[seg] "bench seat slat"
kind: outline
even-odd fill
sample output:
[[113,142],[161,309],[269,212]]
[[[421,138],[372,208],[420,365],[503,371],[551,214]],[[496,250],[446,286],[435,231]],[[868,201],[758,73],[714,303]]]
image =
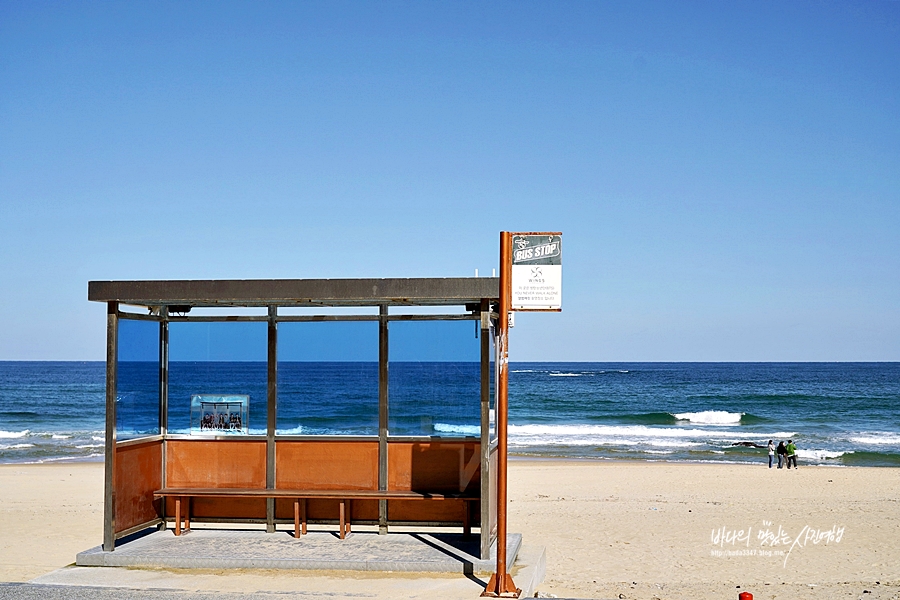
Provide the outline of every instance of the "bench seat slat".
[[398,490],[311,490],[289,489],[255,489],[233,488],[164,488],[154,491],[154,497],[175,497],[180,496],[203,497],[281,498],[338,499],[377,499],[418,500],[454,500],[458,499],[469,500],[478,500],[478,495],[463,493],[435,493]]
[[[294,500],[294,513],[295,537],[306,532],[306,499],[331,499],[340,501],[340,538],[344,539],[346,534],[351,530],[349,513],[345,520],[345,502],[352,505],[352,501],[358,499],[387,500],[464,500],[464,535],[468,536],[470,532],[470,510],[471,502],[479,500],[479,496],[465,493],[434,493],[403,490],[313,490],[291,489],[225,488],[172,488],[168,487],[153,491],[154,498],[175,498],[176,506],[176,536],[181,535],[181,500],[185,499],[186,507],[184,518],[186,531],[190,529],[190,498],[284,498]],[[300,504],[302,504],[302,525]]]

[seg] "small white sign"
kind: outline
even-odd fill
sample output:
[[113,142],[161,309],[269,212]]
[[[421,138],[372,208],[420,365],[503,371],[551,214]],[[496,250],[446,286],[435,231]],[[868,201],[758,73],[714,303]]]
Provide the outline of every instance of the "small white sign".
[[512,269],[512,298],[511,309],[516,310],[561,310],[561,295],[562,269],[561,265],[536,265],[532,266],[514,265]]
[[561,234],[513,234],[511,285],[512,289],[511,310],[561,311],[562,264],[561,257]]

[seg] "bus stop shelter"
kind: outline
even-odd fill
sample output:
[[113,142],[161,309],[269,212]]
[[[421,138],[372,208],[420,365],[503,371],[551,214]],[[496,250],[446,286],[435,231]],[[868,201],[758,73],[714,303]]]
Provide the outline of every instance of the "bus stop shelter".
[[[392,525],[479,528],[481,559],[487,559],[497,534],[497,442],[492,420],[496,377],[498,278],[421,278],[417,279],[356,279],[89,281],[88,299],[107,304],[107,366],[103,551],[112,552],[121,538],[149,528],[195,522],[264,524],[268,533],[293,522],[296,530],[301,505],[304,525],[341,523],[375,526],[384,535]],[[178,493],[165,494],[165,490],[192,490],[183,506]],[[460,356],[441,351],[460,347]],[[437,354],[424,352],[425,345],[437,348]]]

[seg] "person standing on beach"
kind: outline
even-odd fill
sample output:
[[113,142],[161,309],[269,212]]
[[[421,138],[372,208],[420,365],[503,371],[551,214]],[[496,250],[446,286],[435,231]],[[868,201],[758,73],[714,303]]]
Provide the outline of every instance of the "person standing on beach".
[[[773,467],[773,461],[775,453],[775,448],[773,440],[769,440],[767,445],[768,457],[768,465],[770,469]],[[780,459],[779,464],[780,466]]]
[[786,462],[786,449],[784,441],[780,441],[776,450],[778,457],[778,469],[783,469],[783,463]]
[[787,468],[790,469],[792,462],[795,469],[797,468],[796,455],[797,449],[792,440],[789,440],[786,447],[787,457]]

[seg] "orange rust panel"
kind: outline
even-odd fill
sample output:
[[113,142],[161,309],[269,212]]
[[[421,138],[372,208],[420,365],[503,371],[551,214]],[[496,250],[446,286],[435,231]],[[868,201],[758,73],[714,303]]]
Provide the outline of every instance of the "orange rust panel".
[[154,501],[153,492],[161,487],[162,461],[162,440],[158,440],[145,443],[116,448],[116,473],[115,477],[116,487],[116,533],[159,517],[159,501]]
[[[464,500],[456,500],[429,501],[425,500],[420,501],[388,500],[388,519],[394,521],[422,521],[445,522],[459,522],[463,521]],[[477,509],[473,506],[472,519],[476,519],[475,513]]]
[[388,444],[388,490],[408,490],[426,492],[459,492],[480,493],[480,465],[479,442],[393,442]]
[[266,485],[266,441],[216,440],[168,440],[167,445],[167,487],[256,488],[264,489]]
[[343,489],[374,490],[378,489],[378,441],[357,441],[276,441],[276,488],[287,489]]
[[326,519],[337,520],[339,517],[339,500],[311,499],[307,501],[307,515],[308,519]]
[[224,498],[192,497],[191,502],[191,518],[247,518],[266,519],[266,500],[262,498]]
[[[337,520],[339,515],[339,500],[309,499],[307,503],[307,514],[309,519],[318,520]],[[352,500],[352,516],[354,520],[363,520],[378,521],[378,500]],[[280,519],[293,519],[293,499],[276,499],[276,517]]]

